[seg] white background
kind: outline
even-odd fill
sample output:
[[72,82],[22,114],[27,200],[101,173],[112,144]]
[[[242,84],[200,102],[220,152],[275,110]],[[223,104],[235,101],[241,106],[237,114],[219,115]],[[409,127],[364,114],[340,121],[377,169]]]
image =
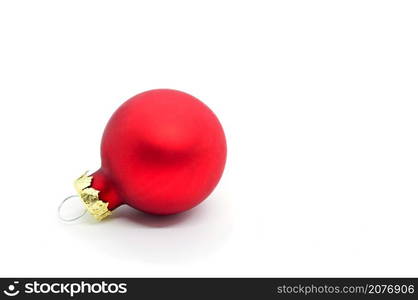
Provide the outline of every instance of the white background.
[[[1,191],[0,220],[0,276],[418,276],[418,84],[418,2],[412,1],[152,1],[3,1],[0,5],[0,171]],[[203,204],[184,214],[163,218],[147,216],[127,207],[120,208],[106,221],[98,223],[86,217],[73,224],[60,223],[56,214],[57,205],[64,197],[74,193],[71,182],[85,170],[93,171],[100,167],[99,148],[102,131],[110,115],[123,101],[140,92],[155,88],[175,88],[192,94],[208,104],[219,117],[227,134],[228,160],[224,175],[216,190]]]

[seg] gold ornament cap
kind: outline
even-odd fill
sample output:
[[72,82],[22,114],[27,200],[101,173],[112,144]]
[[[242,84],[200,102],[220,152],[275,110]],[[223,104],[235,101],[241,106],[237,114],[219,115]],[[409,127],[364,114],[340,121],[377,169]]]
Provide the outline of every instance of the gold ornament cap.
[[111,212],[108,208],[108,203],[100,200],[99,195],[99,190],[94,189],[91,185],[93,177],[87,175],[87,172],[86,172],[74,181],[74,186],[78,194],[85,206],[87,210],[96,220],[100,221],[102,220],[111,214]]

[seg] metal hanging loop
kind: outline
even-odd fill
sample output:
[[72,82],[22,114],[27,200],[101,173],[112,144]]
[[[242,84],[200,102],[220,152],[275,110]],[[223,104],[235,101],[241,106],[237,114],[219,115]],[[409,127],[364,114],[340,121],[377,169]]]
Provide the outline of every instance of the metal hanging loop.
[[71,222],[75,221],[79,219],[85,215],[87,211],[87,209],[84,209],[83,213],[80,215],[76,217],[70,218],[64,218],[61,213],[62,208],[66,201],[67,202],[69,199],[74,198],[79,198],[79,196],[77,195],[72,195],[67,197],[60,203],[60,204],[58,208],[58,216],[60,219],[61,220],[65,222]]

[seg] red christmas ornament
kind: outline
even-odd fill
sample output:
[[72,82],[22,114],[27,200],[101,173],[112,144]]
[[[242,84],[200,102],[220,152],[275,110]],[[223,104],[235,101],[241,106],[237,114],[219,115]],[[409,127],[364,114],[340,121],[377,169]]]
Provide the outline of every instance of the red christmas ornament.
[[105,129],[101,145],[101,168],[90,176],[84,175],[76,180],[75,186],[88,211],[100,220],[109,215],[111,211],[123,204],[127,204],[132,207],[147,213],[162,215],[175,214],[189,209],[199,204],[213,191],[222,175],[226,160],[226,140],[221,124],[213,112],[203,103],[193,96],[180,91],[165,89],[157,89],[138,94],[121,105],[112,116]]

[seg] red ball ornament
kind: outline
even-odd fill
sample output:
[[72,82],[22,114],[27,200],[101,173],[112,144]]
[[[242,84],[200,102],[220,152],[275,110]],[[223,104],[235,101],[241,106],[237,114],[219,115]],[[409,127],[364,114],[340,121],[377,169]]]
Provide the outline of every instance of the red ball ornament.
[[223,129],[215,114],[203,103],[193,96],[180,91],[165,89],[157,89],[138,94],[125,102],[114,112],[104,131],[101,146],[102,167],[90,176],[84,175],[76,180],[75,186],[87,209],[91,213],[99,220],[109,215],[111,211],[124,204],[149,214],[166,215],[179,213],[198,205],[214,190],[222,175],[226,160],[226,141]]

